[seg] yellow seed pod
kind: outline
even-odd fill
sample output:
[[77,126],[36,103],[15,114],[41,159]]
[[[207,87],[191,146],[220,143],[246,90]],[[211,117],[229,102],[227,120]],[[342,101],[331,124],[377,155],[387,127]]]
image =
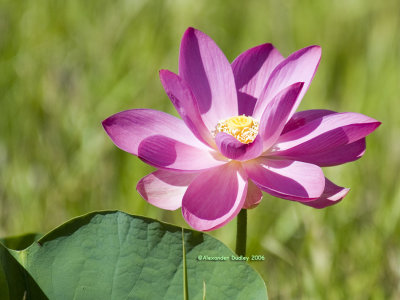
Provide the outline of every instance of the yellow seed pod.
[[241,129],[248,128],[252,127],[253,123],[253,119],[250,117],[249,117],[242,115],[243,116],[238,116],[232,117],[226,120],[227,126],[233,129],[234,128]]
[[225,120],[219,121],[214,132],[214,136],[220,132],[224,132],[231,135],[235,138],[242,143],[247,144],[252,143],[258,134],[259,122],[251,117],[246,116],[242,115],[240,116],[236,116],[229,118]]

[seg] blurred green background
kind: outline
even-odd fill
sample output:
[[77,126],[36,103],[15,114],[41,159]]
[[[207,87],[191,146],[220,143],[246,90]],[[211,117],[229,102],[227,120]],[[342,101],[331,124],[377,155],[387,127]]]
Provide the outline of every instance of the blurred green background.
[[[101,121],[110,115],[131,108],[153,108],[177,115],[158,80],[158,70],[164,68],[177,72],[180,39],[187,27],[192,26],[205,32],[213,38],[231,61],[239,54],[249,48],[270,41],[286,56],[298,49],[313,44],[322,45],[323,55],[319,69],[308,92],[299,110],[315,108],[360,112],[382,121],[383,125],[367,139],[367,152],[361,160],[343,166],[324,169],[327,176],[337,184],[351,188],[351,192],[341,204],[322,210],[318,210],[265,195],[259,207],[249,212],[249,254],[265,255],[265,262],[252,263],[266,281],[271,299],[400,299],[400,189],[399,185],[400,155],[400,2],[396,0],[377,1],[353,0],[338,0],[331,3],[318,0],[294,1],[234,1],[189,1],[181,0],[155,1],[133,0],[97,1],[11,1],[0,0],[0,236],[14,235],[26,232],[46,232],[70,218],[95,210],[114,209],[159,219],[186,227],[180,212],[164,211],[149,205],[137,194],[135,187],[138,180],[153,170],[138,159],[116,148],[102,129]],[[234,249],[235,220],[226,226],[210,233]]]

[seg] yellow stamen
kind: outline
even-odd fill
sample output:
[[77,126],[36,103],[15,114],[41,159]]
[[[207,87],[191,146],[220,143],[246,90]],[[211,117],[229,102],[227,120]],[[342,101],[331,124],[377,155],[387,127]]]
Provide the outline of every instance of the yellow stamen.
[[215,135],[220,132],[224,132],[229,134],[236,138],[236,139],[242,143],[248,144],[254,141],[258,133],[258,129],[259,125],[258,121],[248,116],[243,115],[241,116],[235,116],[218,122],[216,129],[214,133]]

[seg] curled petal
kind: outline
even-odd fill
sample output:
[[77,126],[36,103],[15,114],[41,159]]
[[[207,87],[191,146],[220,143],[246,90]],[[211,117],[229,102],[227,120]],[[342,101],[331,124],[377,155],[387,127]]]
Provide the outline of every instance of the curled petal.
[[263,44],[250,49],[239,55],[232,63],[232,67],[235,79],[236,87],[238,91],[238,99],[239,115],[244,114],[248,116],[252,115],[255,104],[260,95],[262,90],[266,84],[270,75],[274,69],[284,58],[272,44]]
[[253,115],[257,118],[260,118],[267,105],[278,92],[296,82],[304,82],[304,86],[294,106],[293,106],[291,114],[294,113],[300,103],[302,98],[306,92],[313,78],[320,61],[321,53],[321,48],[318,46],[309,46],[293,53],[276,67],[272,73],[255,106]]
[[252,159],[257,157],[261,154],[262,150],[262,141],[260,137],[261,136],[257,136],[255,140],[251,143],[247,144],[242,143],[232,136],[223,132],[219,132],[216,136],[215,140],[218,148],[221,153],[226,157],[231,159],[243,161]]
[[315,165],[302,162],[287,160],[274,160],[261,157],[261,158],[247,162],[244,165],[246,171],[250,179],[262,190],[274,196],[285,199],[303,202],[311,201],[320,197],[324,189],[325,180],[321,168]]
[[243,209],[251,209],[257,207],[260,202],[261,202],[263,195],[261,190],[250,180],[248,180],[248,187],[247,194],[245,202],[243,206]]
[[341,187],[336,185],[326,178],[325,179],[325,188],[323,193],[320,198],[317,199],[312,201],[306,202],[302,202],[302,204],[316,208],[320,208],[319,209],[339,203],[342,199],[346,196],[350,189]]
[[198,106],[204,122],[208,129],[212,131],[219,120],[222,120],[238,114],[236,89],[232,69],[226,57],[212,39],[202,32],[192,28],[188,28],[182,39],[180,50],[179,65],[179,74],[189,85],[198,103]]
[[245,202],[247,190],[247,178],[245,174],[238,163],[229,163],[229,164],[211,169],[199,174],[192,182],[189,186],[183,198],[182,205],[182,214],[188,224],[196,230],[206,231],[216,229],[224,225],[237,215]]
[[137,190],[142,197],[151,204],[160,208],[170,210],[175,210],[181,207],[183,196],[188,186],[198,174],[196,173],[188,173],[174,172],[162,170],[158,170],[141,179],[136,186]]

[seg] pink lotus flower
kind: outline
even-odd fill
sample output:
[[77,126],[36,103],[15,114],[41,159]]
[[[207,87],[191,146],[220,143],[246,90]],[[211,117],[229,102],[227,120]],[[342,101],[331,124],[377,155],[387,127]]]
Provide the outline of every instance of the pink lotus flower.
[[379,126],[380,122],[361,114],[348,112],[342,113],[326,110],[310,110],[294,113],[309,86],[319,64],[321,53],[320,46],[310,46],[295,52],[285,59],[271,44],[264,44],[248,50],[240,55],[230,64],[222,52],[211,38],[196,29],[190,28],[184,34],[180,48],[179,75],[166,70],[160,70],[160,78],[165,90],[182,119],[152,109],[133,109],[118,113],[103,121],[104,128],[116,146],[136,156],[158,169],[140,180],[137,186],[138,192],[150,203],[162,209],[175,210],[181,207],[183,216],[189,225],[198,230],[206,231],[221,227],[237,215],[241,209],[255,207],[261,200],[263,191],[277,197],[294,201],[317,208],[321,208],[337,203],[348,193],[349,189],[338,186],[325,178],[321,167],[337,165],[356,160],[365,153],[365,137]]

